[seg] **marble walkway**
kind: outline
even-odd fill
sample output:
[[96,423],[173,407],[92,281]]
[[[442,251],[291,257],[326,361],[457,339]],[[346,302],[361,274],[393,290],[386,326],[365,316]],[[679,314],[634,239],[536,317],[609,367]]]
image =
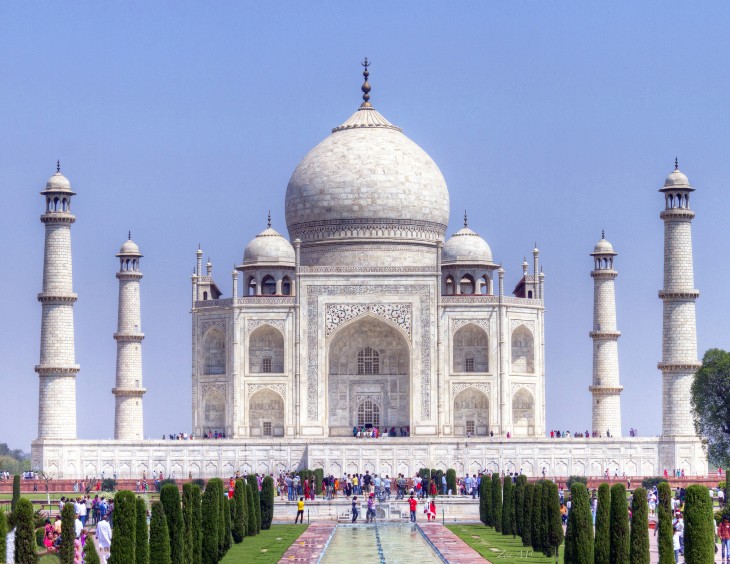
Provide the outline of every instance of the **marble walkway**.
[[336,525],[336,522],[317,522],[309,525],[305,532],[300,535],[284,554],[279,562],[284,563],[301,562],[316,563],[319,559],[332,532]]
[[477,563],[481,564],[488,562],[479,553],[469,546],[461,539],[442,524],[441,523],[419,523],[425,535],[441,554],[449,563],[468,564]]

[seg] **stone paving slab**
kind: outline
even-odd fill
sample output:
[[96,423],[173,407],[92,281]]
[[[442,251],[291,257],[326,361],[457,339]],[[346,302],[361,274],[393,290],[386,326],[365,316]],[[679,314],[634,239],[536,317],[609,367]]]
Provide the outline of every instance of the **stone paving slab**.
[[438,550],[441,554],[449,563],[468,564],[477,563],[482,564],[488,561],[472,548],[464,541],[440,523],[424,523],[419,525],[428,539]]
[[299,536],[284,554],[279,562],[282,563],[303,562],[316,563],[321,556],[327,542],[336,526],[335,522],[317,522],[309,525],[305,532]]

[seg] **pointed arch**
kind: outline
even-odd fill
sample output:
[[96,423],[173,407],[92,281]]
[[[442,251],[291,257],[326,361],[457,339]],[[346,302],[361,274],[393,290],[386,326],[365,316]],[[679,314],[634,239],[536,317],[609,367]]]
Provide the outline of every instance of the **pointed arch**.
[[261,291],[262,295],[276,295],[276,282],[275,278],[271,275],[266,275],[263,279],[261,285]]
[[474,279],[471,274],[464,274],[461,278],[459,284],[459,289],[460,293],[466,295],[470,295],[475,293],[475,283]]
[[489,399],[482,391],[473,387],[469,387],[459,392],[454,398],[453,403],[453,416],[454,432],[456,436],[486,436],[489,432]]
[[535,400],[533,395],[526,387],[520,387],[512,397],[512,414],[513,434],[516,436],[533,436],[535,433]]
[[455,292],[454,278],[450,275],[447,275],[444,285],[444,294],[447,295],[453,295]]
[[217,431],[221,432],[225,430],[226,416],[226,402],[224,394],[220,391],[216,389],[210,389],[203,398],[203,426],[204,432],[213,432]]
[[532,333],[525,324],[521,324],[512,331],[511,345],[512,373],[534,373],[534,338]]
[[203,374],[226,374],[226,351],[225,334],[218,326],[214,326],[207,330],[202,339],[203,359]]
[[485,373],[489,371],[489,339],[486,331],[482,328],[472,323],[468,323],[459,329],[454,333],[452,353],[453,371],[457,373],[470,372]]
[[284,435],[285,421],[285,413],[284,400],[280,394],[269,388],[264,388],[251,395],[249,399],[249,420],[250,432],[252,436],[260,436],[267,437]]
[[249,337],[249,373],[272,373],[279,374],[284,373],[284,361],[285,357],[284,336],[281,331],[269,324],[264,324],[252,331]]

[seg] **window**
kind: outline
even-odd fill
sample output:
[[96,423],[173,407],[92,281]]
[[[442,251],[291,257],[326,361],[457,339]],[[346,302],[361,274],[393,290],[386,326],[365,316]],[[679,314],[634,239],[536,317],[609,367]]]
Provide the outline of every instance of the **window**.
[[358,375],[369,374],[379,374],[379,353],[370,347],[367,347],[358,353]]
[[265,373],[271,373],[272,371],[272,358],[268,357],[266,357],[262,359],[262,372]]
[[379,416],[379,406],[371,400],[366,400],[360,404],[358,408],[358,425],[365,425],[370,424],[377,427],[380,423]]
[[466,423],[466,433],[473,436],[475,433],[475,424],[474,420],[467,420]]
[[465,371],[468,372],[473,372],[475,371],[475,367],[474,358],[466,358],[465,361]]
[[262,424],[262,430],[263,436],[272,436],[272,423],[269,421],[264,421]]

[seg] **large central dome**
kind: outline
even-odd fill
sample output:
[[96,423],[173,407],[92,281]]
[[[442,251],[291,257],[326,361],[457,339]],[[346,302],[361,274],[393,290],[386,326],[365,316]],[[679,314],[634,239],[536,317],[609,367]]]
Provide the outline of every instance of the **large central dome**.
[[434,242],[443,239],[449,216],[449,197],[444,177],[429,155],[372,107],[368,101],[369,84],[363,86],[365,102],[354,114],[307,154],[294,171],[288,184],[286,196],[286,222],[291,239],[300,238],[305,246],[311,243],[346,239],[352,240],[414,240]]

